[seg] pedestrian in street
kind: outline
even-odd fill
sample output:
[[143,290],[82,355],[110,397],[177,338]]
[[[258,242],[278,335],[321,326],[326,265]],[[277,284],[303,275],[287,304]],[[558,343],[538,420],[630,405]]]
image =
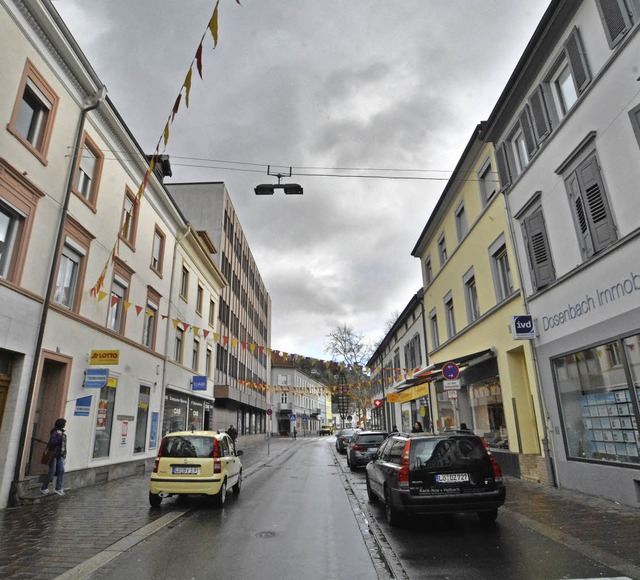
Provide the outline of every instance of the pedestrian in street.
[[460,429],[459,430],[464,432],[471,433],[472,432],[464,422],[463,421],[460,425]]
[[393,433],[397,433],[399,432],[397,426],[395,425],[394,424],[391,431],[392,435]]
[[296,439],[297,437],[297,430],[295,426],[293,429],[293,438]]
[[65,432],[66,420],[61,418],[56,420],[53,428],[50,433],[50,437],[47,446],[47,450],[52,456],[48,473],[42,485],[41,490],[42,494],[46,495],[50,493],[49,486],[54,476],[56,477],[55,492],[61,496],[65,496],[63,485],[67,447],[67,437]]
[[230,425],[229,429],[227,431],[228,434],[231,438],[235,446],[235,442],[238,434],[236,429],[232,426],[234,425]]
[[422,424],[418,421],[416,421],[412,429],[412,433],[418,433],[423,432]]

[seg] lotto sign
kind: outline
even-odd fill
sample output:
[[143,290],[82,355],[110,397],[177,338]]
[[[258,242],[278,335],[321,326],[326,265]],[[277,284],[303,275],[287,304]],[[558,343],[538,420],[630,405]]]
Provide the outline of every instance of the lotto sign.
[[119,365],[119,358],[120,350],[91,350],[89,364],[92,365]]
[[513,321],[514,339],[532,339],[536,337],[536,335],[532,316],[528,315],[517,315],[513,317]]

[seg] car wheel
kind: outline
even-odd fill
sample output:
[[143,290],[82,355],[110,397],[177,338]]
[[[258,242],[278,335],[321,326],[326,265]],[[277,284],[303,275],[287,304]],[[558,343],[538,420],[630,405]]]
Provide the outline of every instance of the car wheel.
[[237,482],[232,488],[235,495],[239,495],[241,490],[242,482],[242,471],[240,471]]
[[156,494],[149,492],[149,502],[151,506],[152,507],[156,508],[160,506],[163,498],[158,494]]
[[498,516],[498,509],[497,508],[487,511],[477,512],[477,516],[482,523],[487,523],[487,524],[495,522]]
[[378,500],[377,496],[376,496],[371,488],[370,481],[368,475],[366,477],[366,485],[367,495],[369,502],[374,503],[376,503]]
[[399,525],[401,522],[401,516],[397,509],[393,506],[390,495],[389,490],[385,487],[385,513],[387,522],[389,525],[394,527]]
[[226,477],[223,482],[220,490],[214,497],[214,502],[216,506],[220,508],[224,507],[226,502],[227,486],[227,482]]

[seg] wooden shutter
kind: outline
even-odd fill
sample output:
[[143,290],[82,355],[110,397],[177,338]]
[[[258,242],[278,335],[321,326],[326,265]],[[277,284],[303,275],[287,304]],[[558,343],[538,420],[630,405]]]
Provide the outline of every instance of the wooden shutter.
[[519,120],[524,137],[525,142],[530,159],[537,149],[537,144],[534,136],[529,114],[529,107],[526,105],[520,116]]
[[611,245],[617,237],[611,213],[596,158],[592,156],[580,165],[576,172],[584,203],[586,217],[593,241],[594,251],[597,252]]
[[508,146],[508,142],[504,142],[496,149],[496,158],[500,182],[503,189],[509,187],[511,184],[511,175],[506,147]]
[[601,19],[603,23],[605,32],[610,48],[614,48],[632,26],[632,22],[630,17],[624,0],[597,0],[597,4]]
[[523,231],[527,248],[532,276],[536,290],[544,287],[556,279],[553,264],[551,258],[550,248],[542,210],[538,210],[523,220]]
[[579,35],[578,29],[574,28],[565,45],[568,60],[571,67],[573,77],[578,94],[581,94],[588,85],[591,79],[584,51]]
[[531,96],[529,101],[533,122],[532,124],[538,144],[541,143],[550,133],[551,129],[551,125],[544,97],[543,89],[541,85],[539,85]]
[[565,183],[569,194],[569,198],[573,209],[581,245],[582,252],[585,258],[591,257],[594,253],[594,248],[589,229],[585,210],[576,173],[572,173]]

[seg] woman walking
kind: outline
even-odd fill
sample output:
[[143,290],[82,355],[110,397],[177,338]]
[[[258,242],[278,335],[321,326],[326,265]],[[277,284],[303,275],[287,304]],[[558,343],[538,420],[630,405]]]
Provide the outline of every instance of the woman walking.
[[50,438],[47,447],[47,451],[53,455],[49,466],[49,470],[41,489],[42,494],[46,495],[50,493],[49,489],[49,485],[54,476],[56,477],[55,492],[61,496],[65,495],[63,488],[64,466],[66,455],[66,444],[67,440],[65,430],[66,420],[62,418],[55,421],[54,427],[50,433]]

